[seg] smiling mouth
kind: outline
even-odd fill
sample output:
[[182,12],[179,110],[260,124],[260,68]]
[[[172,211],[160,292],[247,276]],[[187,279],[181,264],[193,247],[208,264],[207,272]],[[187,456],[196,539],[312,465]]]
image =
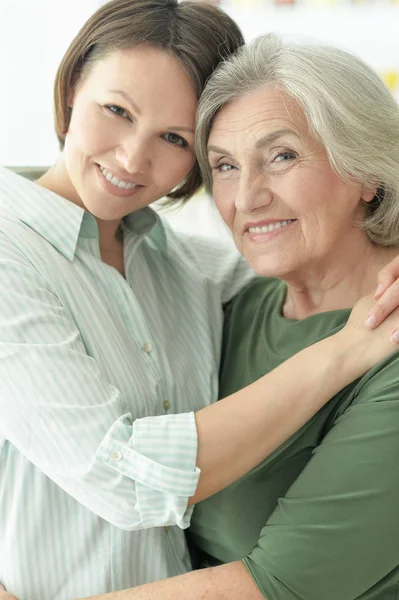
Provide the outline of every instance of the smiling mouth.
[[109,171],[100,165],[98,165],[100,170],[102,174],[109,183],[117,188],[121,189],[130,190],[142,187],[142,185],[131,182],[124,181],[119,179]]
[[276,221],[276,222],[261,226],[253,226],[249,227],[247,231],[250,233],[255,234],[268,233],[286,226],[290,224],[297,219],[287,219],[289,220]]

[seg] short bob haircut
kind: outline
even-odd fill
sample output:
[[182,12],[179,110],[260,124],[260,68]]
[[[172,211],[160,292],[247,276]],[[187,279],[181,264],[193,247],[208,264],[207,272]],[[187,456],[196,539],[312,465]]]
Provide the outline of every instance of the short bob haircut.
[[285,95],[294,99],[305,115],[312,135],[325,147],[331,164],[341,178],[359,181],[362,185],[375,187],[377,191],[373,200],[366,204],[365,220],[361,225],[372,242],[385,246],[399,244],[399,107],[378,76],[358,58],[337,48],[310,42],[284,42],[274,33],[256,39],[219,67],[211,77],[201,98],[197,115],[196,145],[197,155],[207,189],[212,190],[212,178],[207,156],[207,143],[214,118],[217,112],[230,101],[266,86],[273,86]]
[[[55,127],[61,150],[64,146],[66,133],[70,124],[71,110],[68,106],[68,98],[80,79],[86,75],[94,63],[114,51],[134,48],[144,43],[166,51],[177,57],[188,75],[192,80],[199,98],[209,77],[220,61],[225,59],[243,45],[244,41],[241,31],[232,19],[220,9],[204,3],[186,1],[179,3],[175,0],[112,0],[95,12],[82,28],[72,42],[63,58],[56,75],[54,90]],[[172,200],[188,200],[203,183],[197,161],[181,185],[167,196]]]

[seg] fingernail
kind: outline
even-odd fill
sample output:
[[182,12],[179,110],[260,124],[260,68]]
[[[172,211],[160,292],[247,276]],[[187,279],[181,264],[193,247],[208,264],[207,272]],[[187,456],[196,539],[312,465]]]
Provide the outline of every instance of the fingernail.
[[369,315],[366,320],[365,323],[366,327],[373,328],[376,324],[376,317],[373,315]]
[[390,341],[395,344],[399,344],[399,330],[395,330],[391,335],[390,337]]
[[382,284],[379,284],[375,292],[374,297],[376,297],[382,292],[383,286]]

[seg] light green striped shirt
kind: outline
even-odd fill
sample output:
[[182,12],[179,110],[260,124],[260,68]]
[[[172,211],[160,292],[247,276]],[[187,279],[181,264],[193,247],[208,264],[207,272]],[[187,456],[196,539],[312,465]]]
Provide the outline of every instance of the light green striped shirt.
[[131,214],[123,222],[126,279],[101,260],[95,219],[78,206],[4,169],[0,171],[0,581],[21,600],[63,600],[126,588],[185,572],[191,567],[182,529],[188,525],[192,509],[187,510],[187,498],[195,492],[199,474],[196,464],[197,436],[193,412],[216,400],[222,324],[222,303],[231,298],[253,275],[238,256],[203,239],[177,237],[150,208]]

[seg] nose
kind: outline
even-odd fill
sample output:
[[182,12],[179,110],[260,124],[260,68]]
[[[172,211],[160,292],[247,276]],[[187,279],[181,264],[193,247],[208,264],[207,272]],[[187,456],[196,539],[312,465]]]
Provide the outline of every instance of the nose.
[[243,171],[241,175],[235,198],[235,206],[238,211],[244,214],[249,214],[259,212],[261,211],[271,203],[273,199],[273,195],[269,185],[269,179],[265,173],[259,172],[247,172]]
[[115,153],[117,160],[126,171],[130,173],[143,173],[147,171],[151,165],[151,155],[150,142],[142,135],[135,134],[134,136],[130,136],[123,141],[123,143],[116,147]]

